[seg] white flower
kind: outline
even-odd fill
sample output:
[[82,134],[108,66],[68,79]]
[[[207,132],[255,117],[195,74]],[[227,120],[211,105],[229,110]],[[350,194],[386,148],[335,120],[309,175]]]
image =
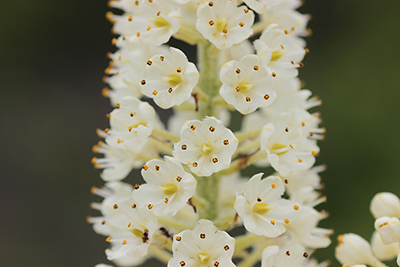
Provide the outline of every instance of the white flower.
[[229,236],[226,232],[218,230],[211,221],[202,219],[197,224],[193,230],[186,230],[174,236],[172,248],[173,252],[173,256],[168,263],[168,267],[184,267],[182,266],[193,267],[201,266],[214,267],[222,266],[233,267],[235,266],[231,259],[234,251],[235,239]]
[[181,129],[181,141],[180,141],[174,145],[173,156],[183,163],[189,165],[191,171],[200,176],[209,176],[214,173],[226,168],[230,166],[231,158],[237,147],[238,141],[232,132],[224,126],[222,122],[213,117],[207,117],[202,121],[194,120],[186,122]]
[[315,161],[315,156],[319,153],[319,148],[314,140],[309,140],[302,130],[302,124],[292,127],[291,117],[289,113],[282,113],[275,121],[264,126],[261,135],[261,148],[265,150],[268,154],[268,160],[275,170],[284,176],[288,175],[293,171],[305,170],[311,168]]
[[188,62],[187,58],[183,52],[177,49],[171,47],[169,53],[155,56],[147,61],[147,76],[140,81],[142,93],[147,96],[153,98],[157,105],[165,109],[176,105],[180,105],[191,97],[191,92],[198,82],[199,76],[196,66],[192,63]]
[[286,231],[285,224],[287,224],[297,216],[297,211],[299,207],[296,202],[281,198],[284,192],[284,185],[280,178],[271,176],[261,180],[263,174],[260,173],[253,176],[247,183],[243,194],[237,194],[236,200],[234,206],[238,214],[243,220],[245,228],[250,232],[268,237],[277,237]]
[[114,16],[110,18],[116,22],[113,29],[115,33],[128,37],[135,36],[141,39],[145,44],[158,46],[169,41],[170,37],[179,30],[181,22],[181,16],[179,7],[171,0],[154,0],[150,1],[146,0],[134,1],[135,8],[131,8],[132,13],[127,13],[122,16]]
[[148,184],[136,185],[132,195],[132,197],[137,204],[147,207],[150,212],[158,216],[161,215],[173,215],[185,206],[188,199],[192,197],[195,191],[197,182],[192,175],[184,171],[180,162],[171,157],[165,157],[165,161],[155,159],[151,160],[144,165],[142,169],[142,177]]
[[397,257],[397,256],[400,252],[400,250],[399,243],[393,243],[389,245],[387,245],[383,244],[378,232],[376,231],[375,230],[371,239],[371,244],[372,250],[375,256],[380,260],[386,261],[387,260],[391,260]]
[[382,192],[377,194],[376,194],[371,201],[370,208],[370,210],[373,215],[375,219],[377,219],[384,216],[395,217],[400,218],[400,201],[398,197],[392,193],[386,192]]
[[321,189],[321,179],[318,173],[319,173],[325,170],[325,166],[318,166],[310,169],[295,172],[286,176],[281,176],[282,180],[285,181],[285,187],[287,192],[291,195],[297,192],[303,188],[309,186],[316,189]]
[[254,13],[245,6],[237,7],[237,0],[219,0],[217,1],[209,1],[201,5],[198,10],[197,15],[198,19],[196,25],[197,30],[207,39],[219,49],[223,49],[231,47],[232,45],[240,43],[249,37],[252,33],[251,27],[254,20]]
[[400,242],[400,222],[398,218],[394,217],[389,217],[385,216],[377,219],[374,225],[376,230],[379,234],[383,243],[384,244],[388,245],[395,242]]
[[267,9],[276,5],[282,2],[284,0],[244,0],[244,1],[247,5],[258,13],[264,13]]
[[370,244],[366,240],[361,237],[357,235],[352,233],[341,235],[338,238],[338,245],[335,249],[335,255],[338,260],[341,264],[353,265],[362,264],[371,265],[375,266],[376,259],[373,255]]
[[305,266],[307,262],[308,254],[302,246],[297,244],[295,245],[289,246],[281,249],[277,246],[269,246],[265,248],[262,254],[262,260],[261,267],[283,267],[294,266],[298,267]]
[[233,105],[237,110],[243,114],[251,113],[260,107],[264,107],[272,104],[276,97],[276,93],[273,89],[273,84],[272,77],[265,66],[261,66],[258,55],[247,55],[239,61],[231,61],[223,65],[220,72],[220,78],[223,84],[220,90],[221,95],[227,103]]
[[110,129],[107,134],[106,141],[109,145],[133,151],[138,151],[146,144],[147,140],[153,129],[155,120],[155,113],[154,108],[150,106],[147,102],[143,102],[133,97],[124,97],[121,102],[110,114]]
[[299,63],[303,60],[305,53],[304,48],[298,43],[298,39],[292,36],[287,34],[275,24],[271,24],[264,31],[258,40],[255,41],[254,44],[257,54],[260,58],[261,62],[264,66],[268,66],[275,75],[277,79],[283,79],[292,78],[298,75],[297,67],[299,67]]

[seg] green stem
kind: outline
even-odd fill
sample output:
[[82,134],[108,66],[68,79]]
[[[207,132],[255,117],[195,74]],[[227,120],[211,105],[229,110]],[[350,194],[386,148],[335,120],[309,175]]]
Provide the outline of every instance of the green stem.
[[158,137],[164,139],[169,140],[173,142],[177,142],[180,141],[180,137],[175,135],[170,132],[163,130],[154,128],[151,134],[156,137]]
[[243,141],[243,140],[251,137],[260,135],[260,134],[262,130],[260,127],[259,129],[257,129],[245,132],[236,132],[234,133],[235,137],[239,140],[239,142]]
[[220,178],[215,174],[208,177],[201,177],[197,178],[197,183],[198,181],[197,187],[198,195],[202,198],[207,201],[207,203],[204,208],[200,208],[198,210],[200,218],[205,219],[214,220],[218,217],[219,209],[218,197],[219,193],[219,186]]
[[239,155],[248,154],[254,151],[259,149],[260,147],[260,141],[261,140],[257,139],[256,140],[248,142],[238,147],[233,156],[233,158],[237,157]]
[[198,43],[198,64],[200,72],[200,76],[199,81],[197,86],[205,93],[208,97],[206,104],[201,106],[199,112],[202,117],[209,116],[215,116],[215,112],[214,108],[213,101],[214,96],[218,95],[220,86],[219,74],[218,55],[219,50],[211,43],[207,41]]
[[161,262],[167,264],[169,260],[170,260],[172,256],[171,253],[168,252],[164,250],[153,245],[152,245],[148,247],[149,254],[150,254],[155,258],[159,260]]

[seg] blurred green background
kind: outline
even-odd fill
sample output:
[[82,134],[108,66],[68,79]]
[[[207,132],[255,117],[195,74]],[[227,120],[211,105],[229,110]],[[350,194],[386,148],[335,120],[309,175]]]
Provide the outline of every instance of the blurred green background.
[[[109,126],[105,116],[111,109],[108,100],[101,97],[103,71],[108,63],[105,54],[112,50],[110,26],[104,15],[108,9],[105,1],[47,0],[13,0],[1,2],[0,31],[0,82],[2,93],[0,98],[1,146],[0,162],[1,170],[0,266],[92,266],[105,260],[104,251],[106,244],[104,237],[97,235],[85,221],[87,214],[96,215],[89,207],[89,203],[98,199],[90,194],[90,186],[99,186],[103,183],[89,161],[92,157],[91,147],[99,140],[94,129]],[[400,82],[399,76],[400,18],[400,1],[386,0],[309,1],[300,9],[304,13],[310,13],[313,17],[309,25],[314,31],[312,38],[308,38],[310,53],[304,61],[305,65],[300,74],[309,89],[322,98],[323,106],[319,108],[324,120],[323,125],[328,129],[326,141],[320,142],[322,152],[317,162],[328,164],[328,170],[322,175],[328,202],[320,206],[332,215],[321,225],[335,229],[334,239],[339,233],[354,232],[369,240],[373,230],[373,219],[369,211],[369,203],[374,194],[381,191],[389,191],[400,195],[399,142],[400,120],[399,116]],[[330,258],[334,266],[340,266],[332,256],[336,238],[331,247],[318,253],[320,259]]]

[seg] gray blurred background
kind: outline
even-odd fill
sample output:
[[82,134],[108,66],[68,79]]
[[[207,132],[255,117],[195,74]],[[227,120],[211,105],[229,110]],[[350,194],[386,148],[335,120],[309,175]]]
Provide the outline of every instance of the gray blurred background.
[[[49,0],[2,0],[0,22],[0,82],[1,88],[0,105],[1,139],[0,168],[2,177],[0,187],[1,206],[0,219],[0,266],[58,266],[91,266],[105,261],[104,250],[107,246],[104,237],[97,235],[85,221],[85,216],[98,214],[89,209],[89,203],[100,199],[90,194],[91,185],[102,185],[98,170],[94,170],[90,162],[93,155],[90,148],[99,140],[95,133],[96,128],[106,128],[108,124],[105,114],[112,110],[108,100],[101,96],[103,70],[107,67],[106,53],[112,51],[110,25],[103,16],[108,9],[105,1]],[[305,65],[299,76],[306,81],[306,86],[323,99],[323,106],[318,109],[322,114],[327,132],[326,140],[320,143],[322,152],[317,162],[328,164],[328,169],[322,176],[328,201],[320,207],[330,212],[330,217],[321,225],[336,229],[332,246],[318,253],[319,259],[331,259],[334,267],[339,265],[333,257],[333,250],[338,233],[355,232],[369,240],[373,230],[373,219],[369,211],[369,202],[375,193],[386,190],[400,195],[399,142],[400,121],[399,117],[400,81],[399,77],[400,17],[400,1],[392,0],[353,0],[309,1],[300,10],[313,16],[310,26],[315,33],[308,41],[311,52],[304,61]]]

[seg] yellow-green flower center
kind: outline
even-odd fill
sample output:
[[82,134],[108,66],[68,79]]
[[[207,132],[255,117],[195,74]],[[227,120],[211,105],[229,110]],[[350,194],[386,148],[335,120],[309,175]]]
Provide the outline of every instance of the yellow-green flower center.
[[206,143],[203,143],[202,147],[202,151],[203,155],[209,155],[213,150],[213,146]]
[[160,188],[162,192],[166,195],[170,196],[177,192],[178,190],[178,189],[177,185],[170,183],[168,183],[166,184]]
[[143,237],[144,232],[141,230],[134,228],[132,229],[131,230],[131,231],[136,237],[141,238]]
[[272,53],[271,57],[271,61],[276,61],[278,60],[283,56],[289,52],[289,49],[284,49],[286,50],[277,50]]
[[226,30],[228,26],[228,24],[226,18],[222,18],[222,19],[217,21],[216,23],[216,27],[219,32],[223,32],[224,28]]
[[278,155],[282,155],[289,151],[289,146],[287,145],[282,144],[278,143],[275,143],[271,148],[271,152]]
[[210,258],[209,254],[208,253],[204,253],[200,252],[198,255],[198,258],[201,264],[203,265],[207,264]]
[[261,215],[267,214],[266,213],[271,210],[271,208],[269,204],[265,203],[257,203],[253,206],[252,210],[254,210],[252,211]]
[[172,87],[174,87],[178,85],[182,82],[182,78],[180,74],[177,74],[173,73],[175,74],[171,74],[168,76],[163,78],[164,81],[168,83]]
[[240,91],[240,92],[245,93],[252,88],[253,84],[252,83],[241,81],[243,82],[240,82],[238,86]]
[[153,23],[156,27],[163,27],[168,26],[171,24],[164,18],[159,16],[156,18],[148,18],[149,21]]

